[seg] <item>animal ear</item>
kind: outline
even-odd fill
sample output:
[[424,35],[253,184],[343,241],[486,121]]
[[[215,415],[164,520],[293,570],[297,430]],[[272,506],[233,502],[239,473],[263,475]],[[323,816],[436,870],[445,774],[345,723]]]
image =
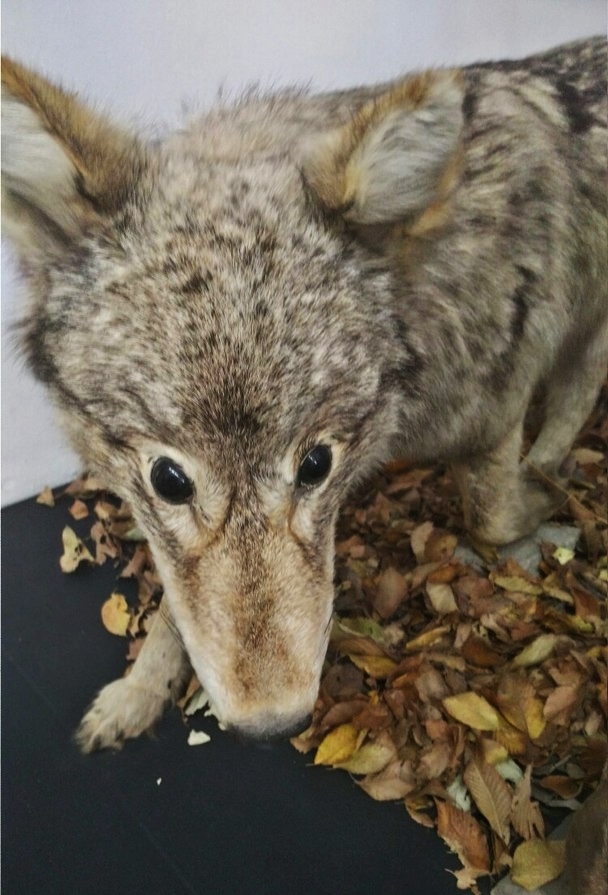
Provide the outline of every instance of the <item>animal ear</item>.
[[430,207],[445,200],[457,178],[463,117],[462,108],[464,89],[461,76],[457,71],[437,70],[410,77],[362,107],[348,124],[332,133],[323,136],[306,149],[303,167],[304,177],[325,208],[341,214],[350,222],[363,225],[386,224],[418,217]]
[[91,225],[99,224],[105,216],[117,212],[130,195],[145,166],[145,153],[135,139],[90,110],[77,99],[14,61],[2,57],[2,174],[3,226],[20,254],[29,261],[55,250]]

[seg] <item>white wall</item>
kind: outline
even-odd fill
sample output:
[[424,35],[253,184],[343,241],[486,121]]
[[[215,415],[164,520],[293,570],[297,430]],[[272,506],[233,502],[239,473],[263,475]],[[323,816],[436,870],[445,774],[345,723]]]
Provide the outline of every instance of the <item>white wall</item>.
[[[94,0],[3,0],[3,51],[82,92],[121,116],[133,120],[177,122],[182,101],[210,103],[221,85],[234,91],[255,80],[263,84],[310,83],[320,89],[384,80],[418,66],[469,62],[484,58],[521,55],[578,37],[606,31],[606,0],[323,0]],[[45,394],[24,369],[11,344],[10,324],[18,315],[19,293],[8,254],[3,252],[2,351],[2,499],[5,505],[37,492],[45,484],[57,485],[75,475],[78,460],[68,451],[55,427]]]

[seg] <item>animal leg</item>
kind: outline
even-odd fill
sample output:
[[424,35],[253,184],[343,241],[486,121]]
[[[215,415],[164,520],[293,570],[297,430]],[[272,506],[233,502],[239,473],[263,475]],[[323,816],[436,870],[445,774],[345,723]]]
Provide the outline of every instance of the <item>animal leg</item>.
[[456,479],[462,494],[465,523],[473,540],[484,544],[497,545],[509,543],[530,533],[563,502],[564,496],[560,490],[552,487],[551,482],[530,477],[527,465],[520,460],[522,444],[523,426],[521,420],[493,451],[469,459],[454,466]]
[[191,669],[187,655],[176,633],[172,619],[163,601],[140,653],[129,675],[111,683],[102,689],[83,718],[76,734],[76,741],[84,753],[106,748],[117,749],[121,747],[125,739],[136,737],[153,726],[163,714],[166,708],[178,698],[186,682]]
[[572,356],[567,363],[562,363],[552,376],[546,390],[543,426],[526,459],[532,472],[535,468],[555,480],[564,481],[566,477],[560,472],[560,468],[567,457],[575,438],[593,408],[600,388],[608,372],[608,320],[598,330],[590,344]]

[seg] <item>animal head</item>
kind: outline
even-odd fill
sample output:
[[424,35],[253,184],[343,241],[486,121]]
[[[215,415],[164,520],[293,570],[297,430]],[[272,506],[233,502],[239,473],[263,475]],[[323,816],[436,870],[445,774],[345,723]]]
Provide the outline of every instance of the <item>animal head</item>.
[[415,393],[426,358],[400,325],[393,304],[393,275],[388,246],[393,227],[432,231],[447,205],[458,160],[462,90],[456,74],[441,72],[414,78],[372,98],[358,93],[309,99],[298,92],[246,99],[161,142],[148,142],[115,126],[73,97],[11,61],[3,62],[2,163],[5,225],[32,296],[22,324],[22,343],[32,369],[48,385],[71,440],[87,465],[130,503],[152,547],[175,621],[196,671],[225,723],[258,735],[290,730],[312,711],[327,642],[333,595],[333,537],[337,511],[349,488],[390,455],[398,432],[403,395]]

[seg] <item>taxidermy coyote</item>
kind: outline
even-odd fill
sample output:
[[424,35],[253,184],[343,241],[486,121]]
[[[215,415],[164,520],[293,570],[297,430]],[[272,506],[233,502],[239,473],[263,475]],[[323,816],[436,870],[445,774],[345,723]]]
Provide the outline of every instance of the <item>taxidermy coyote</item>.
[[[608,363],[606,41],[596,37],[525,59],[417,73],[380,86],[314,96],[295,90],[245,96],[158,142],[113,124],[75,97],[11,60],[3,61],[2,154],[4,224],[32,297],[21,326],[22,347],[35,374],[47,385],[69,436],[85,463],[130,504],[150,544],[166,590],[160,613],[130,676],[104,687],[83,720],[77,737],[84,751],[117,745],[149,728],[179,693],[192,665],[225,725],[254,737],[285,735],[303,726],[315,702],[332,613],[335,521],[348,490],[393,456],[452,462],[463,500],[464,519],[473,539],[490,544],[506,543],[533,530],[558,505],[568,451],[595,399]],[[537,439],[523,460],[522,425],[532,402],[542,410]]]

